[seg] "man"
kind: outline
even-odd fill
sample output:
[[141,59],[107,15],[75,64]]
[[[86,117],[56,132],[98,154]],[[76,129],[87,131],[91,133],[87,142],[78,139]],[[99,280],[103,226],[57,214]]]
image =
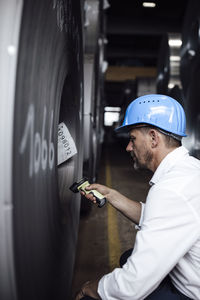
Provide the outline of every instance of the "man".
[[[157,299],[167,300],[188,299],[200,299],[200,161],[189,155],[187,150],[181,144],[181,138],[186,136],[185,129],[186,125],[184,109],[177,101],[170,97],[162,95],[146,95],[136,99],[128,106],[123,124],[117,131],[129,132],[130,140],[126,149],[131,154],[136,168],[147,168],[155,173],[150,182],[151,187],[148,194],[145,205],[141,203],[127,198],[115,190],[99,184],[92,184],[88,189],[96,189],[106,197],[109,203],[139,226],[133,251],[122,268],[116,268],[110,273],[96,280],[85,283],[75,299],[100,299],[107,300],[120,299],[133,300],[146,299],[150,300]],[[91,195],[86,195],[91,201],[96,202],[95,198]]]

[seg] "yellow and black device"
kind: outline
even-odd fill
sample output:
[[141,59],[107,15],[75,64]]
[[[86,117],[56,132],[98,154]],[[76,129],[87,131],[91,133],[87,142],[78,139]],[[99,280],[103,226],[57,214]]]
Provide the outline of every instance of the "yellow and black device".
[[85,177],[78,182],[73,183],[70,187],[69,189],[73,192],[76,193],[82,191],[86,193],[87,194],[91,194],[95,197],[98,204],[98,208],[99,206],[100,208],[105,205],[106,201],[106,199],[102,194],[95,190],[89,190],[91,191],[85,190],[86,187],[90,185],[90,184],[87,178]]

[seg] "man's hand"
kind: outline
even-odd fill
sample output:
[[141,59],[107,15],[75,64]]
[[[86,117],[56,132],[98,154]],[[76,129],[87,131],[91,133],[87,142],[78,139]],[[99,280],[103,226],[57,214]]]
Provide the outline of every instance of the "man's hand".
[[[102,194],[110,203],[112,199],[113,198],[115,197],[115,190],[112,189],[106,186],[100,184],[94,183],[95,184],[91,184],[85,188],[88,191],[92,190],[96,190]],[[83,195],[88,199],[94,203],[96,203],[96,197],[91,194],[86,194],[83,192],[81,192],[82,194]]]
[[82,285],[81,289],[76,296],[75,300],[79,300],[83,298],[85,296],[89,296],[95,299],[100,300],[101,300],[101,299],[98,293],[97,292],[99,279],[92,281],[88,281]]
[[[118,210],[129,219],[135,223],[135,224],[139,224],[139,222],[141,214],[141,209],[142,207],[140,202],[132,200],[124,196],[116,190],[100,184],[94,183],[86,187],[86,190],[89,191],[93,189],[96,190],[102,194],[107,200],[110,204]],[[96,198],[91,194],[90,193],[86,194],[82,191],[81,194],[94,203],[96,203]]]

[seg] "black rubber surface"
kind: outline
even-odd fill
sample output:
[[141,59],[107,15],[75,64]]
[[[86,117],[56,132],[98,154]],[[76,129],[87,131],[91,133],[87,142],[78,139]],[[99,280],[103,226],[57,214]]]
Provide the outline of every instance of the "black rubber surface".
[[184,100],[184,108],[186,113],[187,125],[187,133],[188,137],[184,140],[186,147],[189,149],[190,153],[200,159],[200,130],[199,132],[200,124],[200,100],[199,102],[200,84],[199,76],[200,68],[200,60],[199,60],[194,67],[193,71],[191,74],[191,80],[186,96]]
[[194,67],[199,59],[200,54],[200,2],[197,0],[192,1],[188,1],[188,5],[186,10],[186,14],[184,18],[183,26],[182,31],[182,38],[181,57],[180,74],[183,87],[184,94],[186,95],[188,89],[191,81],[191,76]]
[[[80,203],[76,195],[69,191],[69,186],[81,175],[82,159],[82,55],[81,16],[79,1],[26,0],[24,4],[21,29],[16,87],[13,154],[13,169],[14,229],[14,240],[17,287],[17,299],[24,300],[67,299],[70,289],[75,253]],[[76,144],[78,154],[57,168],[57,138],[58,124],[61,120],[65,122]]]
[[181,79],[183,88],[184,96],[183,103],[186,114],[187,124],[187,131],[188,137],[184,139],[184,143],[191,153],[198,158],[200,158],[200,136],[199,132],[200,124],[200,100],[199,102],[200,84],[199,76],[200,68],[200,2],[197,0],[193,1],[189,1],[184,20],[182,32],[181,62],[180,71]]
[[162,39],[160,48],[159,52],[158,63],[158,73],[156,82],[157,86],[157,93],[163,94],[167,94],[168,92],[168,87],[170,72],[169,68],[170,68],[169,64],[169,60],[170,52],[168,42],[168,34],[164,35]]
[[[94,72],[93,78],[88,78],[91,80],[91,84],[85,87],[90,89],[91,113],[91,119],[90,128],[88,128],[89,134],[89,142],[88,140],[89,148],[89,159],[84,161],[84,176],[88,177],[90,183],[97,181],[97,177],[99,169],[100,160],[102,144],[103,130],[104,102],[104,74],[102,70],[104,59],[105,47],[103,39],[104,39],[105,33],[104,27],[105,17],[103,6],[104,2],[101,0],[97,3],[90,1],[87,3],[95,10],[96,18],[95,20],[93,15],[92,8],[89,12],[88,18],[89,20],[89,24],[88,29],[86,26],[85,41],[85,63],[87,63],[88,55],[89,53],[89,61],[92,56]],[[91,203],[84,197],[82,197],[81,206],[81,214],[88,214],[91,209]],[[84,78],[89,77],[88,74]],[[86,137],[88,139],[88,132]],[[86,99],[87,102],[90,99]]]

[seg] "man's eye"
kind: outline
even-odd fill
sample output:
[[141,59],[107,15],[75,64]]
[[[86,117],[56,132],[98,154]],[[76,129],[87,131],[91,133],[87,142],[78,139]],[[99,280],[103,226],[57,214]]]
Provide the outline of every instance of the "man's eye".
[[135,138],[131,137],[133,138],[130,138],[130,142],[133,143],[135,142]]

